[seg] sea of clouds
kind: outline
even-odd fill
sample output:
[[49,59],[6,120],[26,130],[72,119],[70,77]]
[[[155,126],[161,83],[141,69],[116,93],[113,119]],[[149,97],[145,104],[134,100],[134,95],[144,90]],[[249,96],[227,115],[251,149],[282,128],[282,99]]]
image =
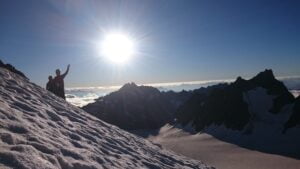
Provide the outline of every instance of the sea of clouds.
[[[101,86],[99,87],[87,87],[67,88],[66,91],[66,97],[67,101],[74,105],[81,107],[90,103],[93,103],[98,98],[106,95],[114,91],[117,91],[122,86]],[[187,90],[192,90],[197,89],[201,87],[205,87],[216,84],[221,83],[229,83],[234,81],[234,79],[229,79],[225,80],[219,80],[197,81],[182,82],[162,83],[140,84],[139,85],[151,86],[155,87],[161,91],[167,91],[172,90],[176,92],[178,92],[184,90],[189,91]],[[300,95],[300,77],[296,76],[298,77],[292,76],[294,77],[277,77],[277,79],[281,80],[287,87],[296,98]]]
[[[99,87],[87,87],[67,88],[66,91],[66,100],[72,104],[81,107],[90,103],[93,103],[98,98],[106,95],[121,88],[123,86],[101,86]],[[228,79],[230,80],[220,80],[198,81],[182,82],[162,83],[141,84],[137,84],[139,85],[150,86],[155,87],[161,91],[169,91],[171,90],[177,92],[184,90],[193,90],[201,87],[205,87],[216,84],[221,83],[228,83],[233,81],[233,79]]]
[[104,96],[110,93],[119,89],[121,87],[119,86],[109,86],[107,87],[85,87],[71,88],[67,88],[66,91],[66,100],[72,104],[76,106],[81,107],[90,103],[96,102],[95,101],[96,99],[102,96]]

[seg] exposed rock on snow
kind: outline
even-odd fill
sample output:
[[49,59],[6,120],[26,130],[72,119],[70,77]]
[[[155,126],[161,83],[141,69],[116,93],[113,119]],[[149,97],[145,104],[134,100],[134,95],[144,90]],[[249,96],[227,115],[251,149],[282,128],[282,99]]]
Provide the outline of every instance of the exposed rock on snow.
[[210,168],[199,161],[193,160],[177,155],[147,141],[106,123],[88,114],[82,110],[68,103],[29,81],[21,76],[11,72],[6,69],[0,68],[0,168],[34,169],[53,168],[76,169],[115,168],[197,168],[201,169]]

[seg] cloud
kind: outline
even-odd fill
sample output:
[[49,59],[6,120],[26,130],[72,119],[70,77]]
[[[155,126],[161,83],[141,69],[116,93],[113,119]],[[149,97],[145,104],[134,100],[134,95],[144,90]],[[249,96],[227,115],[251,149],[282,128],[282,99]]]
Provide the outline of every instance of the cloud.
[[[98,98],[106,95],[121,88],[121,86],[98,86],[94,87],[83,87],[67,88],[66,91],[66,97],[67,101],[74,105],[81,107],[90,103],[92,103]],[[176,91],[187,90],[191,90],[219,83],[226,83],[234,81],[231,79],[229,80],[218,80],[196,81],[179,82],[163,83],[157,83],[143,84],[139,84],[137,85],[151,86],[155,87],[162,91],[166,91],[171,90]]]
[[[94,87],[84,87],[68,88],[66,89],[67,97],[67,101],[77,106],[81,107],[85,105],[93,102],[98,98],[106,95],[121,88],[121,86],[98,86]],[[206,87],[212,85],[214,85],[220,83],[230,83],[234,81],[236,79],[224,79],[220,80],[213,80],[195,81],[177,82],[161,83],[157,83],[139,84],[137,85],[152,86],[157,88],[161,91],[167,91],[172,90],[178,92],[178,91],[187,90],[192,90],[197,89],[201,87]],[[277,77],[277,79],[281,80],[293,94],[296,98],[300,93],[299,91],[300,89],[300,76],[287,76],[283,77]]]
[[177,91],[188,90],[192,90],[197,89],[201,87],[206,87],[208,86],[217,84],[222,83],[229,83],[234,81],[234,79],[224,79],[220,80],[213,80],[195,81],[178,82],[162,83],[156,83],[144,84],[142,85],[148,86],[152,86],[158,88],[159,90],[166,91],[170,90]]
[[287,76],[285,77],[278,77],[278,79],[284,83],[289,90],[300,90],[300,76]]
[[97,94],[91,93],[86,93],[86,95],[79,97],[81,96],[78,96],[70,94],[66,94],[66,100],[70,103],[76,106],[81,107],[87,105],[87,104],[95,102],[95,101],[99,96]]

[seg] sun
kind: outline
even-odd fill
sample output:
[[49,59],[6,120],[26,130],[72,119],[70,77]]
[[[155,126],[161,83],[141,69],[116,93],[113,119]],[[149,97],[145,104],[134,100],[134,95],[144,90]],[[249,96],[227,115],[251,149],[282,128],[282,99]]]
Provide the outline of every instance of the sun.
[[123,63],[128,62],[135,52],[134,43],[132,39],[127,35],[122,33],[108,33],[110,34],[106,34],[102,42],[101,43],[101,52],[104,57],[111,61],[115,63]]

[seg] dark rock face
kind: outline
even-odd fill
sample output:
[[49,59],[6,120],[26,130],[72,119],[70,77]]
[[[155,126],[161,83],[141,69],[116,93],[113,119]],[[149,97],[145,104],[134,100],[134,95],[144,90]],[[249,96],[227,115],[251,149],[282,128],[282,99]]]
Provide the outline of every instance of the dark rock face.
[[[152,129],[160,127],[172,119],[173,115],[172,113],[175,112],[176,104],[172,104],[168,98],[175,93],[162,93],[157,89],[152,87],[142,86],[138,86],[133,83],[129,83],[124,85],[121,89],[108,95],[98,99],[96,102],[83,107],[87,112],[109,123],[119,126],[119,127],[127,130],[146,129]],[[185,92],[181,94],[185,97]],[[177,100],[176,102],[181,102]]]
[[300,96],[298,96],[295,101],[293,108],[293,112],[288,121],[285,123],[284,130],[283,132],[285,133],[287,129],[294,127],[298,125],[300,125]]
[[228,86],[228,84],[219,84],[217,85],[209,86],[206,88],[202,87],[193,91],[191,97],[181,106],[178,109],[175,116],[178,121],[179,122],[185,125],[193,119],[195,114],[197,114],[197,110],[199,107],[199,105],[203,105],[205,100],[207,99],[207,97],[211,95],[211,93],[216,91],[221,90]]
[[176,109],[184,103],[192,96],[193,92],[191,91],[186,91],[184,90],[180,92],[169,91],[165,92],[161,92],[162,96],[171,103],[174,108]]
[[28,79],[22,72],[18,70],[13,66],[9,64],[4,64],[0,59],[0,67],[4,68],[8,70],[21,76],[27,79]]
[[245,80],[240,77],[238,77],[236,81],[228,85],[225,85],[221,87],[210,87],[209,92],[203,93],[196,93],[184,104],[179,108],[176,114],[176,118],[179,123],[185,125],[189,122],[192,122],[198,132],[204,128],[213,124],[218,125],[225,125],[227,128],[235,130],[242,130],[248,123],[251,117],[251,115],[248,109],[248,104],[244,100],[244,92],[260,87],[266,89],[268,94],[275,96],[273,103],[273,107],[268,111],[275,114],[281,111],[281,110],[286,104],[293,103],[294,99],[293,95],[289,92],[282,82],[276,80],[273,74],[272,70],[266,70],[260,73],[256,76],[249,80]]
[[207,94],[196,94],[181,107],[178,109],[176,118],[179,123],[183,123],[185,126],[188,122],[193,121],[193,125],[195,125],[197,132],[208,126],[212,124],[220,125],[223,124],[227,127],[233,129],[242,129],[247,123],[250,116],[247,104],[243,100],[242,90],[229,86],[225,88],[218,88],[213,90]]

